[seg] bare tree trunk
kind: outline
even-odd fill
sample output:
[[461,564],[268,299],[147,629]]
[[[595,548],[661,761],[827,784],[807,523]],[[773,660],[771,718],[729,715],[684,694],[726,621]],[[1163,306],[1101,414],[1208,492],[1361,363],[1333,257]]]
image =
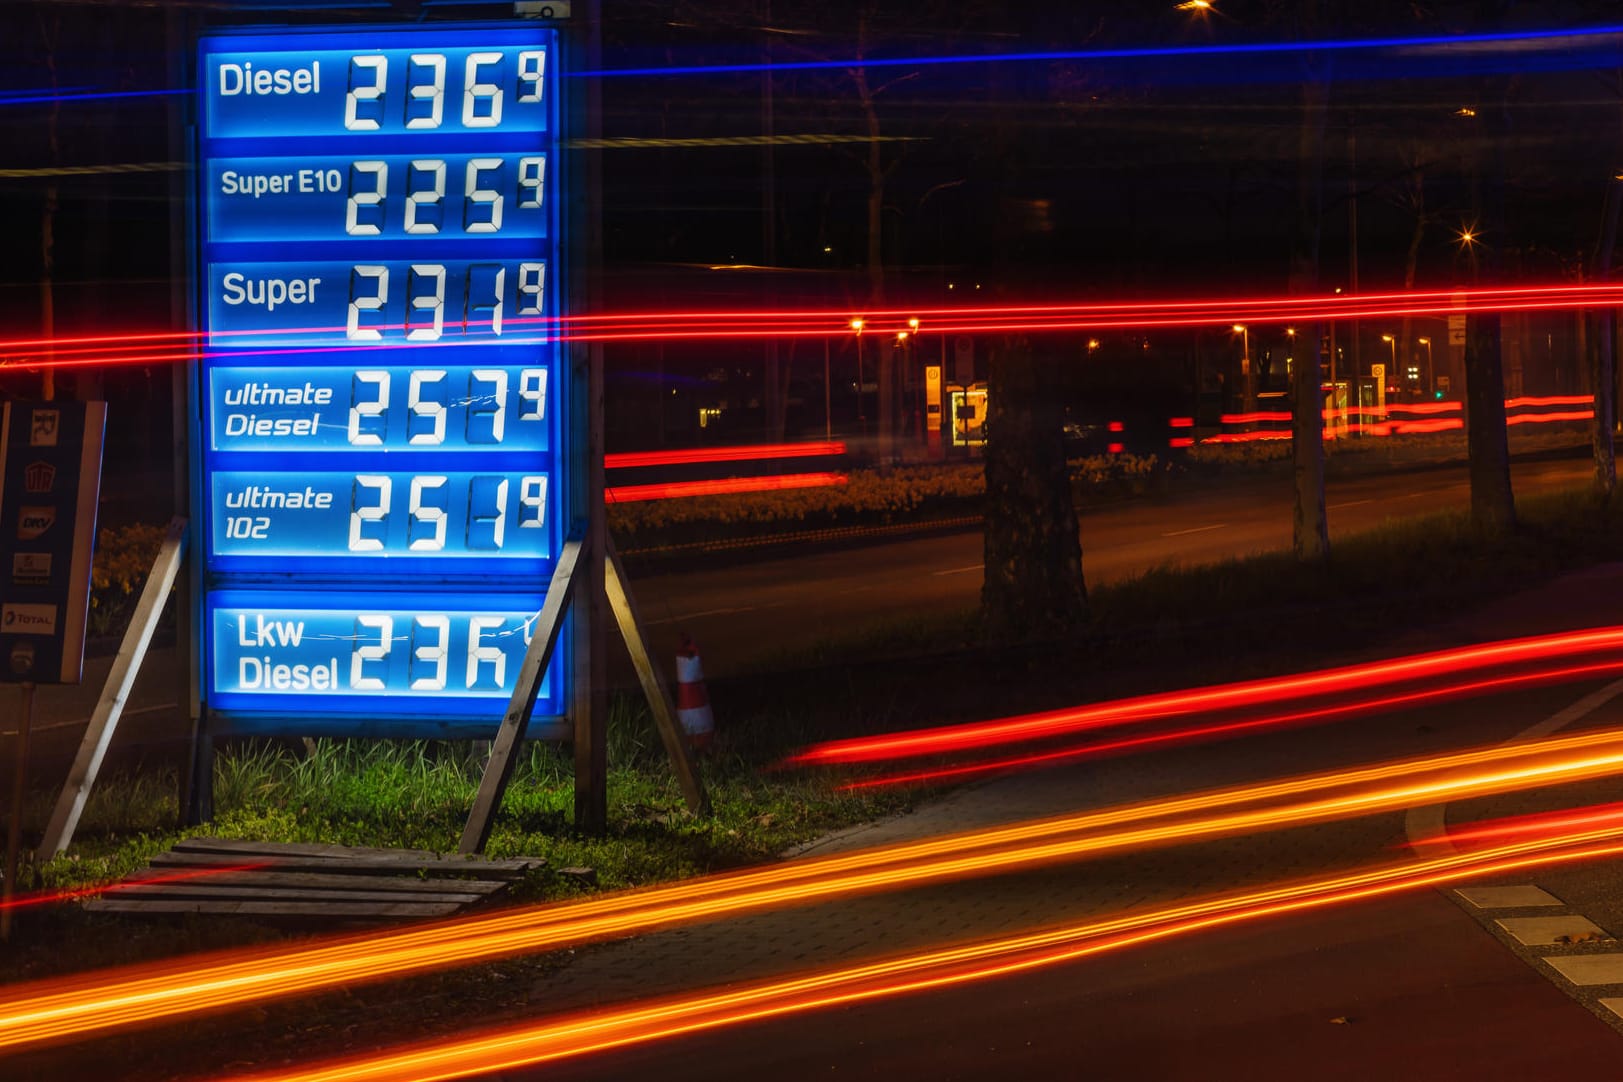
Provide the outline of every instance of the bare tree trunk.
[[[1308,347],[1294,362],[1291,384],[1292,398],[1293,468],[1295,487],[1292,545],[1299,561],[1326,563],[1330,555],[1325,492],[1325,458],[1323,432],[1322,373],[1319,351],[1321,327],[1316,321],[1296,337]],[[1326,77],[1311,75],[1302,87],[1302,114],[1299,130],[1297,215],[1289,286],[1294,296],[1312,292],[1317,282],[1322,215],[1322,180],[1327,112],[1328,86]]]
[[1506,533],[1515,527],[1516,519],[1510,476],[1503,373],[1501,319],[1497,313],[1473,313],[1468,316],[1465,356],[1468,447],[1472,522],[1479,531],[1490,534]]
[[[59,205],[59,188],[54,179],[47,185],[41,220],[41,338],[46,342],[41,388],[42,398],[48,401],[56,397],[56,380],[54,368],[54,345],[50,342],[54,337],[54,224]],[[60,35],[60,18],[53,16],[48,27],[41,14],[41,33],[44,40],[44,55],[50,78],[52,101],[48,123],[48,139],[51,165],[60,165],[59,119],[60,102],[56,94],[58,79],[56,48]]]
[[[882,158],[881,128],[873,91],[868,81],[866,69],[856,68],[850,71],[856,85],[869,139],[865,164],[868,177],[867,208],[867,268],[869,280],[870,305],[881,306],[884,300],[885,282],[883,251],[883,211],[887,171]],[[878,455],[881,468],[889,467],[895,455],[895,404],[894,386],[896,378],[895,352],[888,344],[882,344],[878,351],[877,372],[878,394]],[[866,56],[869,34],[869,19],[866,10],[859,18],[858,56]]]
[[[1417,274],[1418,260],[1427,223],[1424,201],[1424,172],[1417,172],[1412,183],[1414,219],[1414,225],[1406,255],[1404,275],[1404,291],[1413,290]],[[1402,319],[1399,333],[1400,351],[1406,365],[1414,354],[1413,319],[1406,313]],[[1423,384],[1423,390],[1429,394],[1432,388]]]
[[[1480,533],[1497,534],[1512,531],[1517,523],[1510,473],[1506,418],[1502,319],[1498,313],[1467,313],[1465,350],[1466,412],[1472,523]],[[1501,238],[1493,248],[1479,243],[1467,243],[1471,282],[1478,283],[1484,260],[1491,278],[1498,267],[1503,239],[1509,235],[1505,201],[1507,166],[1511,129],[1504,86],[1495,88],[1491,107],[1479,109],[1479,147],[1489,148],[1494,158],[1485,186],[1479,151],[1474,148],[1470,189],[1475,217],[1485,235]]]
[[1037,356],[1027,338],[1008,336],[991,349],[988,378],[985,466],[987,498],[984,539],[983,625],[994,641],[1011,641],[1069,632],[1087,618],[1087,602],[1078,525],[1063,444],[1063,404],[1058,392],[1058,358]]
[[[1601,308],[1596,314],[1597,348],[1590,358],[1591,385],[1594,396],[1594,413],[1591,430],[1595,469],[1594,486],[1599,494],[1609,499],[1616,489],[1614,430],[1616,411],[1615,384],[1615,311]],[[1597,251],[1595,277],[1600,283],[1609,280],[1618,227],[1620,207],[1623,203],[1623,182],[1613,179],[1608,186],[1602,231]]]
[[[764,265],[773,269],[777,263],[775,146],[773,140],[775,129],[775,113],[771,37],[767,34],[763,46],[765,65],[761,74],[761,104],[762,126],[765,139],[763,146],[762,224]],[[767,341],[764,360],[763,414],[769,442],[781,442],[784,437],[783,419],[785,406],[781,378],[780,348],[777,339]],[[762,26],[771,26],[771,4],[769,0],[763,4]],[[767,298],[770,306],[775,302],[775,287]],[[775,281],[777,276],[769,274],[769,281]]]

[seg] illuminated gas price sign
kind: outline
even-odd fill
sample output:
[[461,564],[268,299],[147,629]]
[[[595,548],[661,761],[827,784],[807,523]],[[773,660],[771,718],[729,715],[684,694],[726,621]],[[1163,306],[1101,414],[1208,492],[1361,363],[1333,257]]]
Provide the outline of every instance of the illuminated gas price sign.
[[[555,32],[533,26],[456,26],[212,35],[199,46],[198,315],[207,345],[198,380],[199,520],[206,550],[203,650],[209,709],[237,729],[393,735],[489,735],[511,694],[561,541],[562,367],[550,323],[559,314],[558,107]],[[561,714],[563,667],[556,659],[537,698],[537,718]]]

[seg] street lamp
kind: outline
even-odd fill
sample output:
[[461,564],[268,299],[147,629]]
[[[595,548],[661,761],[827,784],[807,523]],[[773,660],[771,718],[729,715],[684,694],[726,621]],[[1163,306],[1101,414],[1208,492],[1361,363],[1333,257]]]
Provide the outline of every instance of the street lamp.
[[1248,329],[1246,325],[1236,324],[1231,327],[1234,332],[1242,334],[1242,356],[1241,360],[1242,370],[1244,400],[1242,404],[1242,411],[1250,412],[1254,401],[1251,367],[1249,355],[1249,344]]
[[860,318],[852,318],[849,325],[856,336],[856,345],[858,376],[857,384],[858,414],[859,423],[865,422],[863,387],[862,341],[861,335],[865,322]]
[[1427,351],[1427,369],[1426,388],[1428,394],[1434,394],[1434,373],[1432,351],[1432,339],[1428,337],[1420,337],[1416,340],[1425,346]]
[[1391,365],[1389,371],[1389,375],[1396,376],[1395,336],[1390,335],[1382,335],[1380,339],[1391,347]]

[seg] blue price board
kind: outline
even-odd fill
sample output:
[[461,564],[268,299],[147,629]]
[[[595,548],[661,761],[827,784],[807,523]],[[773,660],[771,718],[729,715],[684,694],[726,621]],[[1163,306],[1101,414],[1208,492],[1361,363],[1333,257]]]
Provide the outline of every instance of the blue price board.
[[[408,736],[492,736],[505,710],[562,541],[566,411],[552,406],[566,376],[556,338],[561,231],[555,170],[560,142],[556,32],[536,25],[490,24],[214,34],[199,42],[196,311],[205,349],[198,376],[196,509],[203,549],[204,692],[211,713],[234,731]],[[555,656],[534,707],[541,734],[565,703],[563,658]]]

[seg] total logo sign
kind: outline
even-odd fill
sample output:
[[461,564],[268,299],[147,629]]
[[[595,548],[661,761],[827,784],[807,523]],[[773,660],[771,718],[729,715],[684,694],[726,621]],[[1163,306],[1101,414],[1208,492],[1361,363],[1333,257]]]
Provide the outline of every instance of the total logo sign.
[[0,634],[31,634],[54,635],[56,631],[58,606],[48,604],[7,604],[0,607]]
[[17,535],[18,539],[26,541],[38,539],[51,529],[56,520],[56,508],[49,506],[31,506],[25,505],[20,508]]

